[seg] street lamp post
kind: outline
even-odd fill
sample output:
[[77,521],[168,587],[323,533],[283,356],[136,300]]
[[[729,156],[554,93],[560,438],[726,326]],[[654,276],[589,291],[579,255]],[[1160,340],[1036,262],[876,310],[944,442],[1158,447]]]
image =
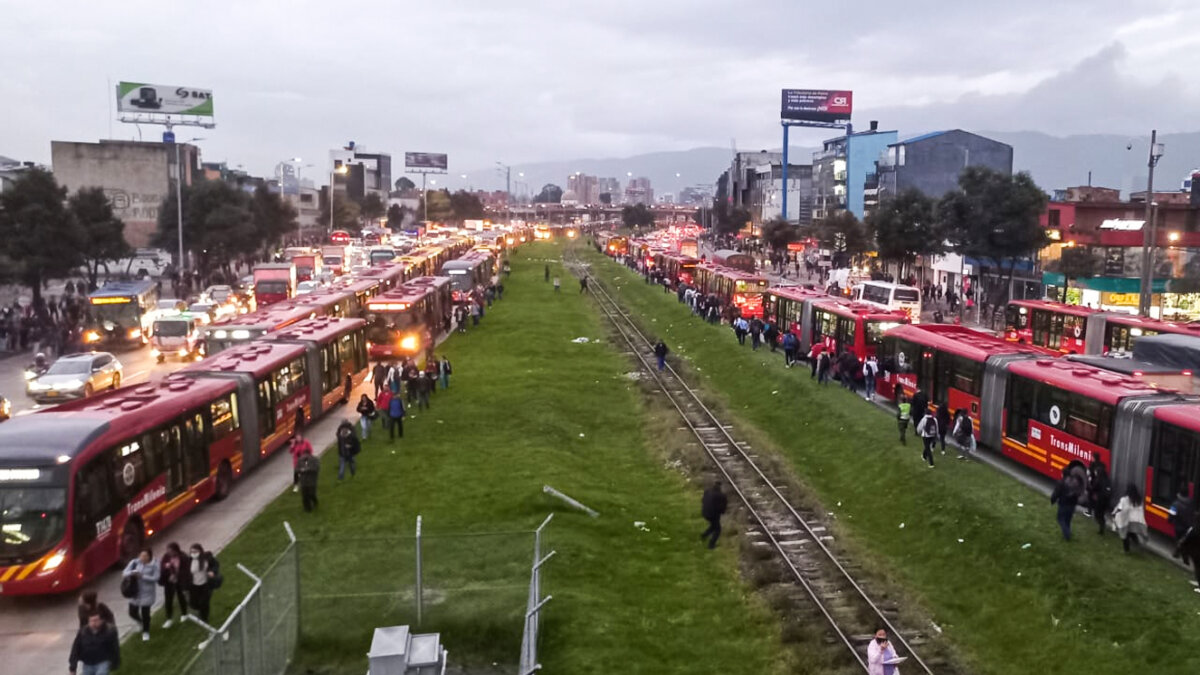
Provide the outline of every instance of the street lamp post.
[[[178,259],[179,267],[178,272],[181,283],[183,279],[182,274],[186,266],[185,261],[183,243],[182,198],[182,189],[181,189],[183,177],[180,148],[180,142],[173,142],[175,149],[176,188],[177,218]],[[193,138],[183,143],[190,143],[205,140],[202,138]]]
[[1152,268],[1154,253],[1157,243],[1154,238],[1155,230],[1153,222],[1154,170],[1163,153],[1164,148],[1162,144],[1157,143],[1157,130],[1152,130],[1148,156],[1148,174],[1147,191],[1145,199],[1145,212],[1143,228],[1143,263],[1141,291],[1139,297],[1139,314],[1149,318],[1152,301]]

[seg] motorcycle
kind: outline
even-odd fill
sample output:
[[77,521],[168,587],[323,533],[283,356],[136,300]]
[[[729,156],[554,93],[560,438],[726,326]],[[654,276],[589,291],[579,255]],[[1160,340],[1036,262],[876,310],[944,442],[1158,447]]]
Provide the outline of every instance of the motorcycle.
[[0,394],[0,422],[7,420],[11,417],[11,404],[9,400]]
[[30,381],[36,379],[47,372],[50,367],[47,365],[30,364],[24,371],[24,376],[26,381]]

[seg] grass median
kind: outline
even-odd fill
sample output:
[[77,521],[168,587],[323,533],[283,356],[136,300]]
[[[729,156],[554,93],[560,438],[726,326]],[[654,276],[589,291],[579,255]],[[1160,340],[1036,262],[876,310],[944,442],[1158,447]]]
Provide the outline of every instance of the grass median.
[[[544,610],[540,659],[547,671],[578,674],[615,672],[686,673],[785,672],[786,660],[772,613],[739,581],[734,548],[706,551],[699,541],[698,492],[664,465],[648,434],[636,384],[625,376],[632,366],[604,339],[605,327],[570,282],[557,294],[543,279],[543,264],[567,282],[572,278],[559,266],[559,246],[540,242],[517,250],[503,300],[487,312],[481,325],[438,349],[455,364],[450,389],[434,395],[431,411],[416,411],[406,422],[404,439],[391,444],[377,428],[360,455],[358,476],[336,486],[336,457],[328,453],[323,461],[317,513],[304,514],[298,496],[288,493],[271,503],[221,555],[227,583],[214,599],[214,621],[221,621],[249,588],[234,562],[259,572],[285,544],[282,522],[290,521],[302,543],[302,638],[293,673],[363,673],[374,627],[413,622],[413,529],[417,514],[423,517],[427,610],[421,631],[440,631],[453,663],[472,666],[471,672],[513,672],[518,654],[532,551],[531,530],[553,511],[543,549],[557,552],[544,568],[543,593],[555,596]],[[125,645],[128,672],[175,673],[202,636],[195,626],[185,626]],[[547,483],[602,513],[595,520],[541,494]]]
[[1200,634],[1200,596],[1192,592],[1184,572],[1148,553],[1123,554],[1115,536],[1098,537],[1093,522],[1077,516],[1075,541],[1062,543],[1051,507],[1044,496],[976,462],[942,461],[931,471],[920,461],[920,443],[911,436],[907,447],[899,444],[894,418],[836,385],[818,386],[805,368],[784,369],[781,353],[739,347],[729,328],[705,324],[658,286],[644,284],[642,277],[589,249],[583,254],[608,288],[637,315],[653,337],[661,337],[680,360],[740,418],[766,433],[808,488],[834,516],[840,541],[879,577],[897,585],[931,616],[937,631],[950,640],[970,672],[1011,674],[1076,672],[1121,674],[1143,672],[1182,673],[1200,670],[1195,636]]

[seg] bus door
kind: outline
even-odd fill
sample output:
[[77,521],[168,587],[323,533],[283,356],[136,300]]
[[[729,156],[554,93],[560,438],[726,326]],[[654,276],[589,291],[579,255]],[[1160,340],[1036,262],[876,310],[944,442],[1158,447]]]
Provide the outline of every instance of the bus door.
[[1051,347],[1049,333],[1050,335],[1051,313],[1044,310],[1032,310],[1032,317],[1030,322],[1032,326],[1032,344],[1040,346]]
[[274,409],[275,403],[275,394],[271,378],[269,376],[257,382],[257,413],[259,440],[264,441],[273,435],[276,429]]
[[935,405],[949,404],[949,390],[951,386],[951,375],[954,359],[953,355],[938,351],[932,353],[932,358],[924,359],[926,370],[933,370],[933,377],[928,380],[932,382],[932,389],[930,393],[930,401]]
[[184,463],[181,428],[179,424],[174,424],[157,431],[155,442],[160,447],[162,457],[166,467],[166,499],[169,501],[183,492],[188,484]]
[[210,473],[209,454],[209,440],[206,426],[202,412],[195,412],[185,417],[181,424],[181,452],[183,460],[184,473],[189,486],[194,486],[209,477]]

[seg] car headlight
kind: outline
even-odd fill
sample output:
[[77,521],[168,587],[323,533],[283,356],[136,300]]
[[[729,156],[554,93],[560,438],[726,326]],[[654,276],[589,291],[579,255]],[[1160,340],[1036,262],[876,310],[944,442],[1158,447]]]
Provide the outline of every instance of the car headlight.
[[177,353],[179,357],[183,357],[187,356],[188,352],[189,351],[185,348],[180,348]]
[[84,382],[81,380],[74,379],[65,381],[57,388],[59,389],[78,389],[84,387]]
[[31,391],[43,391],[49,389],[49,385],[36,380],[28,383],[27,388]]
[[36,379],[37,375],[33,370],[24,370],[24,376],[27,381]]
[[142,336],[142,332],[140,328],[130,328],[127,333],[129,338],[132,339],[140,338]]
[[151,356],[154,357],[158,357],[161,353],[157,348],[152,347],[150,351]]
[[401,349],[408,351],[416,351],[418,346],[418,338],[414,335],[409,335],[401,338],[400,345]]
[[84,341],[88,343],[96,342],[100,340],[100,333],[94,330],[90,330],[85,332],[84,337]]

